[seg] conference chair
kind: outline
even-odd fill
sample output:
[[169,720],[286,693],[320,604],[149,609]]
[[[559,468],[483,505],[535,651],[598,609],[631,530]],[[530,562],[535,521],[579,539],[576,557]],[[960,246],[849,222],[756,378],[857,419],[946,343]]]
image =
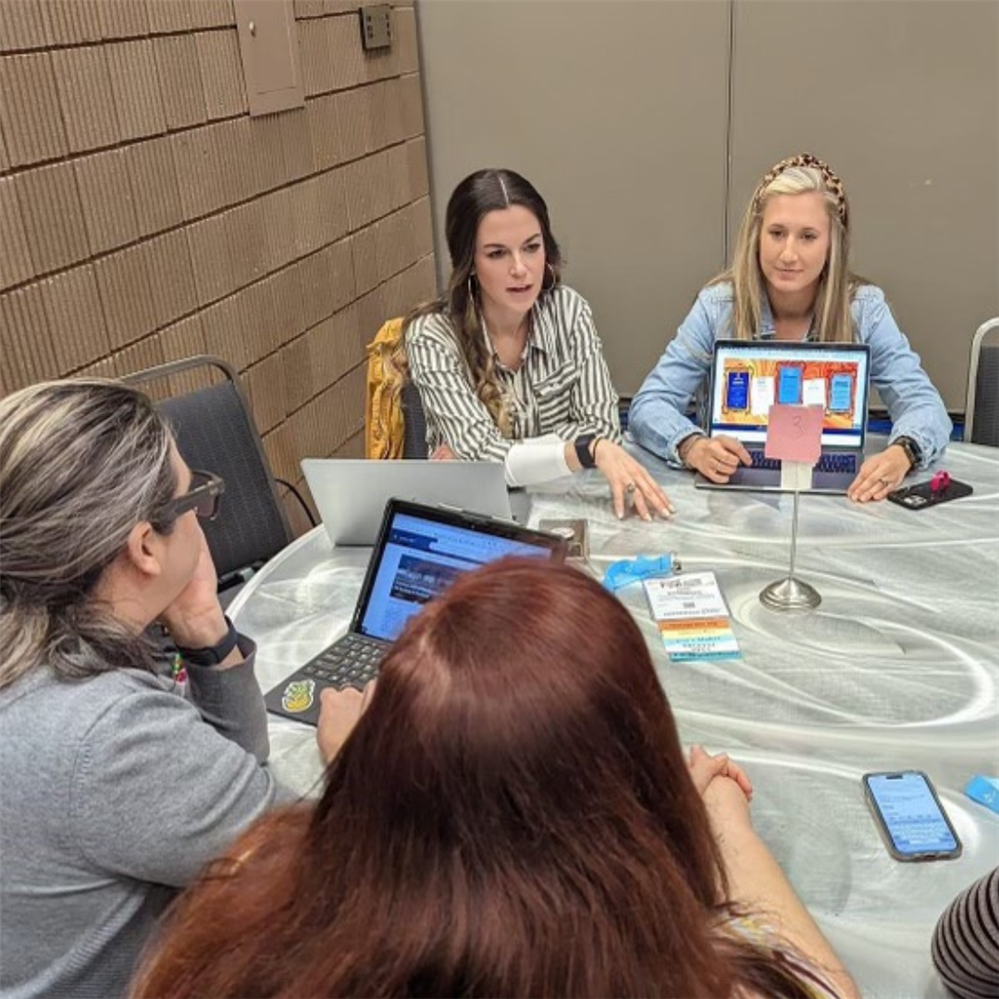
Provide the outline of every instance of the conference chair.
[[[217,518],[202,524],[217,571],[223,603],[228,604],[241,586],[268,560],[288,544],[294,537],[258,432],[234,369],[219,357],[201,355],[157,366],[126,376],[122,381],[148,390],[173,427],[180,452],[190,467],[208,470],[224,478],[225,489]],[[162,398],[161,386],[187,386],[186,390]],[[314,520],[302,498],[290,483],[282,483],[297,497],[312,524]]]
[[964,440],[999,448],[999,371],[999,318],[992,318],[979,327],[972,340],[966,400]]

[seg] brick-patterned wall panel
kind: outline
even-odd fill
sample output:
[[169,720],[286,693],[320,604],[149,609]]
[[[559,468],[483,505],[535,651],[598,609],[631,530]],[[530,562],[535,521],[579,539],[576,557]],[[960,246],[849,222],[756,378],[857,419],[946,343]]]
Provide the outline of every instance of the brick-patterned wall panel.
[[[294,0],[307,105],[273,115],[249,118],[232,0],[4,0],[0,5],[0,388],[5,394],[39,379],[79,374],[117,375],[203,352],[219,354],[239,369],[275,473],[304,489],[299,463],[303,456],[362,455],[366,348],[384,320],[435,294],[423,113],[414,11],[411,2],[393,3],[394,46],[367,54],[361,47],[357,0]],[[188,376],[174,378],[166,390],[186,391],[198,383]]]

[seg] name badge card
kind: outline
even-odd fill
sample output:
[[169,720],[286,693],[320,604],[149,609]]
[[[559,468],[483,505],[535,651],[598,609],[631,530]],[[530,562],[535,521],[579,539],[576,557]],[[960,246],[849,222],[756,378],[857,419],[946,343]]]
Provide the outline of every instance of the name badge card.
[[812,481],[812,469],[821,456],[821,438],[823,422],[823,407],[816,405],[795,405],[775,404],[769,408],[768,426],[765,447],[765,457],[781,460],[781,488],[796,491],[810,488]]

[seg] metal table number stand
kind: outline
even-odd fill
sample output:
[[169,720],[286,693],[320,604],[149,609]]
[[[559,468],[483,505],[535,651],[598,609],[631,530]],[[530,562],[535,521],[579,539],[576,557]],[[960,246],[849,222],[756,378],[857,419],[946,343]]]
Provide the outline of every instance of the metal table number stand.
[[795,577],[795,566],[800,490],[810,486],[813,466],[806,462],[783,460],[781,470],[781,488],[793,490],[793,505],[789,568],[787,576],[765,586],[759,596],[761,603],[771,610],[781,612],[814,610],[821,602],[821,596],[813,586]]

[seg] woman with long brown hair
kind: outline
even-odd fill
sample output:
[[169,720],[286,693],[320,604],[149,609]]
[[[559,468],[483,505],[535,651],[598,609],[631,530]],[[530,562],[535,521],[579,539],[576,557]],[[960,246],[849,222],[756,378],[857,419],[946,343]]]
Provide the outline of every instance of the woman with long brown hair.
[[369,706],[327,771],[325,792],[317,806],[298,806],[261,821],[179,904],[135,984],[134,997],[337,996],[855,996],[852,982],[752,828],[748,810],[749,781],[731,761],[696,750],[684,760],[672,714],[640,632],[627,610],[593,580],[572,569],[509,559],[464,576],[412,621],[385,661]]
[[452,269],[445,294],[406,318],[405,337],[408,371],[421,395],[433,458],[503,461],[510,486],[526,486],[589,468],[596,468],[609,485],[616,513],[621,518],[631,504],[642,518],[671,515],[674,507],[650,474],[622,446],[617,399],[588,302],[562,282],[562,254],[551,228],[546,202],[528,180],[510,169],[482,169],[467,176],[453,191],[446,208],[445,231]]

